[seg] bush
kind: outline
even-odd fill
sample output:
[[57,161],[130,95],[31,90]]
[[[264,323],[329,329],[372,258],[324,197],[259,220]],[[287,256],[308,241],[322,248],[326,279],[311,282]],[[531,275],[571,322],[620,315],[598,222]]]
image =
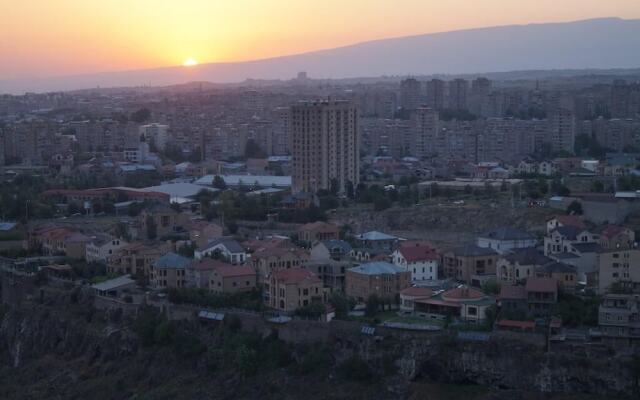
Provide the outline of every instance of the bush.
[[313,319],[317,320],[325,313],[326,309],[323,303],[312,303],[311,304],[299,308],[295,310],[295,315],[305,318],[309,319]]
[[354,355],[346,360],[338,366],[337,371],[338,376],[342,379],[361,382],[373,382],[374,374],[367,363],[358,356]]
[[296,367],[297,372],[304,375],[329,371],[334,362],[330,350],[323,345],[314,345],[306,349],[306,351],[299,362]]
[[332,293],[329,297],[328,301],[335,309],[336,317],[343,318],[347,316],[349,311],[355,306],[355,301],[347,296],[343,293],[338,291]]
[[254,290],[250,292],[230,294],[214,294],[205,289],[182,288],[178,289],[168,289],[168,298],[172,303],[183,304],[193,304],[206,307],[217,308],[238,308],[259,311],[263,309],[263,304],[259,290]]
[[375,315],[379,310],[382,303],[380,299],[377,295],[373,294],[369,296],[369,297],[366,304],[365,315],[369,317],[371,317]]

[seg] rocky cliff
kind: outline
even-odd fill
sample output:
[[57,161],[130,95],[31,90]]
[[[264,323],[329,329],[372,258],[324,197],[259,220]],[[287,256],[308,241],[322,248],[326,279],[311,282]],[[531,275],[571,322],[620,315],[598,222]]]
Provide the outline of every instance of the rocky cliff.
[[[135,318],[128,318],[117,312],[99,312],[82,293],[61,291],[47,294],[42,301],[24,303],[19,306],[3,306],[0,312],[0,398],[12,399],[51,398],[92,398],[97,399],[162,398],[298,398],[302,395],[309,398],[428,399],[467,399],[553,398],[553,394],[563,394],[564,398],[633,398],[635,378],[629,359],[603,350],[566,348],[549,353],[534,342],[528,343],[509,336],[492,338],[489,342],[463,342],[447,334],[422,335],[380,329],[376,337],[367,337],[349,330],[349,323],[320,328],[325,336],[300,334],[264,323],[229,316],[224,325],[203,324],[196,321],[170,322],[150,311],[143,311]],[[301,340],[305,337],[328,338],[323,343]],[[311,322],[295,329],[314,330]],[[474,388],[471,396],[464,388]]]

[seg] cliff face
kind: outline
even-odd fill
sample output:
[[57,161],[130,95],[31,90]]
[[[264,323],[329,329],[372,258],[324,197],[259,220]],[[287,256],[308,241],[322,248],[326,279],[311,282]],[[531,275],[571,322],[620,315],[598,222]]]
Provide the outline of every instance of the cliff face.
[[81,315],[66,315],[46,309],[34,308],[28,309],[12,309],[6,313],[0,323],[0,349],[4,362],[15,368],[19,368],[30,361],[49,354],[71,359],[85,356],[90,362],[101,360],[113,360],[131,355],[135,352],[137,345],[135,337],[120,329],[96,326],[91,328],[83,319],[88,317]]
[[[634,395],[634,376],[628,359],[610,354],[603,350],[566,349],[547,353],[538,345],[506,338],[480,343],[459,341],[444,333],[425,336],[379,330],[381,336],[376,338],[329,329],[329,340],[322,344],[301,343],[296,339],[314,329],[312,324],[304,325],[305,332],[296,337],[294,326],[280,329],[262,322],[243,320],[236,327],[204,325],[186,321],[175,324],[177,331],[169,334],[158,328],[149,335],[154,344],[149,346],[136,327],[139,319],[126,319],[116,313],[101,313],[90,307],[90,300],[77,295],[48,296],[43,304],[28,304],[0,309],[0,398],[24,399],[55,395],[59,398],[82,398],[90,395],[95,399],[129,398],[144,394],[152,398],[297,398],[299,394],[313,389],[307,398],[363,398],[376,399],[418,398],[416,386],[427,382],[489,388],[492,397],[465,397],[465,400],[513,398],[513,393],[531,393],[551,398],[553,393],[582,393],[604,398],[618,399]],[[254,333],[275,338],[261,344],[251,337]],[[343,365],[353,365],[357,373],[345,372]],[[245,334],[244,342],[238,344],[236,338]],[[313,348],[321,348],[320,354],[313,354]],[[326,324],[320,328],[324,334],[328,329]]]

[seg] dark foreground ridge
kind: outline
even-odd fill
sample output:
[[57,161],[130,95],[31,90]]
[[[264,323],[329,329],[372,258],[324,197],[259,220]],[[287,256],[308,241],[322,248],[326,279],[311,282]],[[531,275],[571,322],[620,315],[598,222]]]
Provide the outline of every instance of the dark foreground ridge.
[[275,325],[257,315],[227,313],[223,323],[199,321],[194,313],[165,310],[165,316],[154,307],[140,308],[135,316],[118,310],[101,311],[94,308],[92,296],[79,289],[46,288],[37,296],[18,305],[4,304],[0,312],[0,399],[62,398],[123,399],[190,399],[263,398],[276,399],[315,398],[420,399],[608,399],[634,398],[637,388],[638,360],[593,349],[546,353],[543,344],[522,336],[493,335],[481,344],[448,333],[417,333],[379,328],[374,336],[362,335],[359,324],[348,321],[332,321],[329,325],[305,320],[285,325]]

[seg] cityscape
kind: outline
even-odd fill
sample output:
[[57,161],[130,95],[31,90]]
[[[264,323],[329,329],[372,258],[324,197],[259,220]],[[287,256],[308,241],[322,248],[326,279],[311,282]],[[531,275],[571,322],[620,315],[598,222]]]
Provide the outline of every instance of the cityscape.
[[[94,60],[80,39],[59,51],[81,54],[89,61],[62,62],[37,46],[57,43],[58,37],[26,37],[20,24],[10,22],[0,35],[34,48],[21,55],[0,43],[0,58],[12,59],[0,68],[0,397],[6,399],[264,399],[524,399],[635,399],[640,393],[640,229],[640,8],[634,1],[586,2],[583,10],[560,3],[561,20],[541,3],[523,1],[522,9],[495,20],[462,16],[461,5],[437,6],[402,0],[410,9],[441,12],[442,20],[430,29],[383,1],[365,14],[358,0],[343,9],[368,21],[388,20],[388,25],[357,32],[336,27],[344,42],[333,42],[313,30],[330,4],[318,5],[318,21],[311,21],[314,10],[286,8],[288,17],[310,18],[308,28],[297,21],[275,33],[263,22],[239,19],[233,6],[219,12],[234,19],[227,29],[237,36],[237,52],[217,58],[195,44],[167,65],[151,57],[140,65],[98,41]],[[243,32],[275,42],[278,36],[316,38],[303,47],[293,40],[245,54]],[[195,23],[205,6],[187,2],[147,11],[161,20],[165,12]],[[527,51],[484,58],[501,39]],[[255,14],[267,18],[282,1],[253,3]],[[216,27],[181,31],[174,22],[169,27],[181,35],[203,35]],[[490,0],[483,7],[492,13],[509,9],[502,0]],[[42,32],[63,35],[60,23],[46,19]],[[602,37],[583,58],[581,37]],[[461,42],[474,43],[479,49],[451,47],[438,58],[437,49]],[[65,0],[56,11],[88,12]],[[139,40],[137,31],[119,33],[113,24],[113,36]],[[17,17],[31,11],[7,4]],[[403,50],[420,58],[396,59]],[[530,21],[525,10],[540,10]]]

